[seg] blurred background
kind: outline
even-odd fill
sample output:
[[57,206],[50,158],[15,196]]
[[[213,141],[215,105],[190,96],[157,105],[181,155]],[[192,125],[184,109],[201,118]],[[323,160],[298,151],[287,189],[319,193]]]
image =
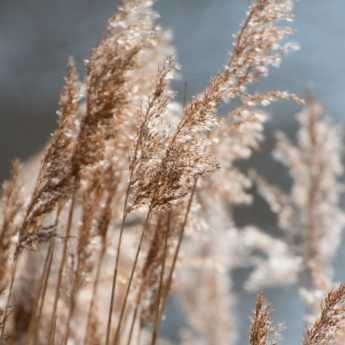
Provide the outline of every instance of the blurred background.
[[[90,50],[97,42],[104,28],[105,21],[113,12],[116,7],[116,0],[60,0],[56,1],[36,0],[0,0],[0,7],[0,180],[4,179],[8,174],[10,162],[13,158],[25,159],[37,152],[45,143],[56,122],[56,112],[59,93],[62,86],[67,59],[71,55],[76,58],[82,71],[83,59],[87,58]],[[286,89],[302,95],[307,88],[325,105],[329,113],[340,126],[344,124],[345,104],[344,90],[345,86],[345,24],[344,20],[345,0],[306,0],[297,2],[294,40],[301,44],[302,50],[287,56],[280,69],[273,70],[269,78],[260,87]],[[181,100],[185,83],[187,83],[187,98],[201,90],[213,74],[220,70],[226,61],[232,42],[232,34],[238,30],[250,1],[243,0],[160,0],[157,7],[161,15],[161,23],[173,31],[183,79],[176,86]],[[298,107],[290,103],[281,103],[270,109],[273,117],[267,128],[267,140],[262,149],[251,161],[260,173],[277,182],[288,185],[287,175],[283,168],[272,162],[269,152],[273,142],[272,133],[277,127],[293,135],[296,128],[294,117]],[[274,305],[274,319],[279,322],[286,322],[287,331],[283,332],[283,344],[299,344],[303,333],[302,306],[295,288],[267,290],[269,301]],[[246,272],[241,271],[236,274],[235,289],[238,296],[237,308],[240,330],[239,345],[247,344],[249,317],[254,305],[254,296],[247,293],[241,287]],[[272,227],[272,218],[266,204],[259,200],[251,209],[239,210],[236,215],[239,221],[259,223],[268,229]],[[343,249],[336,261],[336,280],[345,280],[345,253]],[[174,336],[175,329],[171,325],[179,323],[177,311],[174,317],[166,323],[165,331]]]

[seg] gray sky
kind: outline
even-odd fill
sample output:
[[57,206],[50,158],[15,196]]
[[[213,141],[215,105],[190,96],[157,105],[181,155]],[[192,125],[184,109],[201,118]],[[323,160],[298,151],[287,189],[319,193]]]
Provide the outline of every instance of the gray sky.
[[[15,156],[22,158],[34,152],[44,143],[54,126],[56,105],[64,74],[67,57],[72,54],[80,61],[87,57],[90,48],[94,46],[103,29],[106,18],[110,16],[115,6],[115,0],[62,0],[56,1],[34,0],[1,0],[0,5],[0,132],[0,147],[2,160],[0,168],[0,178],[7,174],[9,161]],[[306,0],[297,2],[296,34],[295,39],[303,46],[302,50],[289,56],[279,70],[275,70],[264,86],[277,86],[300,92],[309,86],[325,104],[333,115],[342,120],[342,111],[345,107],[345,97],[343,97],[343,87],[345,52],[344,46],[345,28],[344,20],[345,4],[343,0]],[[157,6],[161,13],[162,23],[173,30],[184,79],[188,82],[188,92],[189,96],[202,88],[207,82],[208,78],[222,67],[231,48],[232,34],[237,30],[250,0],[161,0]],[[292,105],[283,104],[274,109],[278,124],[284,126],[290,117],[290,113],[296,110]]]

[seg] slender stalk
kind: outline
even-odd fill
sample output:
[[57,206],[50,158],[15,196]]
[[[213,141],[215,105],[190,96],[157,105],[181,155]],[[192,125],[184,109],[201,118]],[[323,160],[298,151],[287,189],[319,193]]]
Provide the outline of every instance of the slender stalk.
[[102,225],[99,230],[102,237],[102,244],[96,267],[96,272],[95,279],[93,284],[91,300],[88,311],[84,342],[85,345],[88,343],[89,334],[91,329],[91,325],[93,314],[95,304],[98,291],[99,280],[100,280],[101,269],[103,265],[104,259],[106,253],[107,243],[107,235],[109,226],[111,222],[112,214],[111,204],[112,204],[114,197],[116,193],[114,189],[111,193],[109,192],[106,203],[105,210],[103,214],[103,220]]
[[114,269],[113,274],[112,285],[110,305],[109,309],[107,326],[106,335],[106,340],[105,345],[109,345],[113,311],[114,307],[116,288],[117,279],[119,263],[120,256],[122,244],[124,230],[127,217],[128,213],[127,208],[130,189],[131,184],[129,181],[125,197],[123,213],[120,229],[118,242]]
[[159,289],[158,291],[157,304],[155,312],[155,320],[153,332],[152,331],[151,345],[154,345],[156,341],[159,332],[160,324],[160,311],[162,294],[163,292],[164,278],[166,266],[167,257],[168,249],[168,241],[170,230],[171,215],[171,211],[169,211],[167,223],[168,225],[165,238],[164,244],[164,248],[163,259],[160,275]]
[[33,338],[33,344],[38,344],[39,328],[43,309],[47,292],[48,282],[51,271],[51,268],[53,260],[55,248],[55,239],[53,238],[52,237],[48,251],[49,249],[49,258],[44,281],[43,290],[41,294],[41,296],[37,317],[35,323]]
[[18,255],[15,255],[14,262],[14,264],[12,272],[11,279],[9,287],[9,291],[7,297],[6,304],[4,310],[4,317],[2,321],[1,327],[0,344],[4,344],[5,330],[6,325],[9,309],[10,303],[12,296],[15,278],[16,278],[16,274],[18,265],[19,256],[19,252]]
[[140,303],[141,305],[141,300],[142,294],[140,293],[136,302],[135,309],[132,317],[130,329],[127,342],[127,345],[130,345],[131,343],[132,338],[134,330],[135,324],[137,317],[139,309]]
[[[66,323],[66,328],[63,342],[62,345],[67,345],[68,340],[70,336],[71,330],[71,322],[74,318],[77,305],[77,298],[80,292],[81,285],[82,281],[82,277],[83,273],[86,273],[85,268],[83,265],[85,262],[85,254],[84,250],[88,244],[85,241],[89,242],[91,238],[92,224],[87,219],[85,224],[84,219],[79,228],[79,232],[77,262],[76,266],[73,265],[73,278],[70,301],[66,309],[68,310],[68,315]],[[90,210],[87,206],[83,211],[83,219],[90,216],[95,218],[96,210],[94,207],[96,205],[100,202],[101,194],[99,190],[95,197],[91,201],[93,206]],[[85,235],[88,238],[84,238]]]
[[[35,331],[39,326],[39,322],[38,317],[40,317],[41,306],[40,303],[42,299],[45,294],[49,277],[51,267],[52,259],[52,254],[54,247],[54,238],[49,239],[49,244],[42,271],[38,293],[35,299],[32,314],[31,320],[30,321],[28,334],[27,339],[28,344],[34,343],[35,339]],[[56,215],[54,225],[54,229],[56,229],[58,224],[61,208],[60,206],[56,211]]]
[[73,318],[75,310],[76,304],[76,295],[78,291],[78,267],[76,273],[74,276],[72,284],[72,290],[70,300],[68,315],[66,322],[66,329],[64,339],[62,343],[62,345],[67,345],[68,340],[70,335],[70,329],[71,331],[70,325],[71,321]]
[[95,279],[93,284],[91,300],[89,307],[88,312],[86,327],[85,336],[83,344],[87,345],[89,336],[91,323],[92,321],[93,313],[97,295],[99,282],[100,278],[101,268],[102,268],[105,255],[105,248],[103,247],[99,256],[97,265],[96,270],[96,274]]
[[[197,185],[197,178],[195,178],[192,191],[188,203],[187,208],[179,236],[177,245],[174,253],[172,265],[169,273],[167,285],[162,298],[162,306],[159,312],[158,323],[155,331],[156,333],[154,341],[156,341],[156,339],[159,333],[160,328],[160,324],[165,307],[170,289],[172,282],[172,280],[176,265],[178,257],[184,236],[186,226],[191,208]],[[156,343],[154,342],[153,345]]]
[[150,100],[150,104],[145,114],[144,119],[140,127],[139,134],[138,139],[137,137],[133,158],[130,163],[129,175],[129,180],[126,191],[123,209],[123,214],[121,223],[120,227],[119,236],[116,252],[115,264],[113,274],[111,297],[108,318],[106,334],[106,345],[109,345],[110,341],[110,336],[115,298],[117,277],[118,273],[119,262],[121,251],[125,224],[128,214],[127,206],[131,189],[134,172],[135,164],[137,160],[138,154],[142,139],[143,135],[143,131],[146,124],[148,120],[149,112],[154,102]]
[[[165,233],[164,241],[163,258],[162,267],[160,271],[160,278],[158,294],[157,301],[158,299],[158,307],[156,310],[155,326],[157,323],[157,318],[160,317],[158,313],[160,304],[162,288],[164,279],[164,274],[167,254],[167,250],[168,238],[170,230],[170,220],[171,212],[169,211],[167,223],[168,227],[167,226],[167,230]],[[133,314],[130,328],[130,332],[128,338],[127,345],[130,345],[133,334],[134,328],[142,298],[143,294],[143,291],[140,291],[138,295],[137,302],[136,300],[135,310]]]
[[124,299],[121,306],[120,314],[118,323],[115,334],[114,341],[114,345],[118,344],[122,323],[124,317],[125,311],[127,304],[128,299],[130,290],[133,280],[138,261],[146,231],[148,227],[149,219],[150,219],[153,208],[153,204],[151,204],[150,208],[147,213],[143,228],[138,245],[136,252],[135,258],[133,263],[130,275],[126,289]]
[[70,235],[71,231],[74,212],[75,208],[76,196],[77,189],[75,185],[73,193],[69,211],[67,227],[66,228],[63,246],[63,251],[59,269],[57,286],[56,289],[55,294],[52,314],[50,323],[49,327],[48,344],[53,345],[55,344],[55,337],[56,321],[58,302],[60,298],[61,288],[63,276],[63,272],[67,258],[68,242]]
[[38,327],[37,322],[37,317],[36,315],[38,312],[40,301],[42,294],[43,293],[45,284],[48,279],[47,278],[49,274],[48,269],[51,253],[49,252],[51,252],[50,248],[51,248],[50,241],[45,258],[40,280],[40,284],[37,295],[36,295],[33,307],[32,316],[29,324],[29,328],[27,338],[27,343],[30,344],[33,342],[34,338],[35,329]]

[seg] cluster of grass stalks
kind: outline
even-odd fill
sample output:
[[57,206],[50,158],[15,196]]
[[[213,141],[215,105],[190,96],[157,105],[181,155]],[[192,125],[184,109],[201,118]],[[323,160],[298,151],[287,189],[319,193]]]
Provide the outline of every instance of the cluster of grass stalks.
[[[85,64],[85,77],[80,81],[73,59],[69,62],[64,87],[60,99],[58,124],[45,149],[38,157],[22,165],[14,161],[10,179],[3,186],[1,210],[0,255],[0,344],[51,345],[118,345],[171,343],[160,331],[169,298],[172,294],[179,302],[187,321],[176,340],[183,344],[236,344],[235,294],[232,290],[232,271],[244,264],[253,268],[245,287],[255,291],[269,285],[297,283],[307,306],[305,345],[326,345],[341,341],[344,321],[345,287],[334,288],[331,269],[332,261],[345,219],[339,205],[341,190],[338,180],[341,173],[340,133],[323,115],[323,109],[311,98],[299,116],[300,126],[297,143],[293,145],[284,135],[279,135],[275,156],[289,168],[294,183],[290,193],[282,191],[254,173],[243,172],[236,165],[238,161],[248,159],[264,139],[263,130],[269,115],[262,109],[277,101],[292,101],[303,107],[305,102],[294,94],[282,90],[252,91],[258,83],[267,76],[271,67],[278,67],[284,55],[297,46],[285,40],[293,31],[288,24],[293,18],[293,0],[254,0],[238,33],[234,38],[233,50],[223,70],[214,76],[202,92],[185,105],[177,103],[171,83],[178,70],[169,32],[157,24],[157,15],[150,0],[127,0],[121,2],[115,15],[109,19],[105,34]],[[250,188],[255,183],[278,217],[282,235],[274,239],[256,226],[237,227],[231,211],[238,206],[252,203]],[[249,338],[250,345],[270,345],[280,341],[271,319],[271,310],[260,293],[257,300]],[[229,103],[227,114],[218,114],[224,103]]]

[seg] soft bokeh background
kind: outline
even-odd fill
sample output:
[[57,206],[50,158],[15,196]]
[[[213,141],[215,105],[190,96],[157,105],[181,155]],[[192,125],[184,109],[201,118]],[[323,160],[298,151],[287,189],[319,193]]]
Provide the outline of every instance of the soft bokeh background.
[[[100,37],[106,18],[110,16],[116,6],[116,0],[60,0],[56,1],[36,0],[0,0],[0,180],[7,176],[10,162],[15,156],[24,159],[35,153],[46,141],[56,122],[55,112],[68,56],[73,55],[80,63],[80,71],[84,59]],[[280,68],[274,71],[262,87],[277,87],[303,93],[307,87],[322,101],[339,125],[343,126],[345,110],[344,82],[345,76],[345,24],[344,20],[345,0],[305,0],[297,2],[296,10],[297,16],[294,26],[297,31],[294,39],[302,45],[302,50],[287,57]],[[209,77],[219,70],[225,62],[232,44],[232,34],[236,32],[250,2],[246,0],[160,0],[157,6],[161,14],[161,23],[173,30],[183,79],[176,85],[182,99],[183,84],[187,81],[187,94],[188,98],[206,85]],[[275,308],[274,318],[279,322],[286,322],[288,330],[283,333],[284,339],[283,344],[299,344],[303,332],[302,309],[296,290],[292,288],[267,290],[268,298]],[[278,182],[288,184],[286,173],[282,168],[273,164],[269,156],[269,150],[272,144],[272,130],[278,127],[293,134],[296,128],[293,116],[297,109],[295,105],[284,103],[271,108],[274,119],[268,126],[267,141],[262,151],[251,161],[261,173]],[[242,290],[241,285],[246,273],[242,271],[236,274],[235,287],[238,295],[237,312],[241,334],[238,345],[247,344],[248,324],[249,316],[254,304],[254,297]],[[256,222],[272,229],[272,219],[265,204],[259,200],[251,210],[240,210],[236,217],[242,222]],[[345,279],[345,250],[337,258],[337,280]],[[175,331],[170,325],[179,323],[177,311],[164,330],[173,335]]]

